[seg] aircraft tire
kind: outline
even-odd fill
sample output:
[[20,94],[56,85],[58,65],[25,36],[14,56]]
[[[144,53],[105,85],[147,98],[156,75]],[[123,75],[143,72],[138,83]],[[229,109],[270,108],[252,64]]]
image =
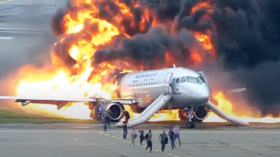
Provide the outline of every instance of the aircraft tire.
[[190,129],[196,128],[195,127],[195,123],[193,122],[187,122],[186,127]]

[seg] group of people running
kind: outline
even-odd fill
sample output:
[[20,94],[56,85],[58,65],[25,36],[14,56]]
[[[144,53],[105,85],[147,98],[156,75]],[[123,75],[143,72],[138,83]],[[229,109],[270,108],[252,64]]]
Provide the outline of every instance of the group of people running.
[[[181,146],[180,133],[180,128],[177,124],[174,128],[170,128],[168,134],[166,134],[165,129],[159,136],[159,140],[161,144],[161,151],[164,152],[166,144],[170,141],[171,146],[172,150],[175,148],[176,148],[175,142],[178,138],[179,144],[179,146]],[[139,137],[140,141],[140,145],[143,145],[143,141],[146,140],[147,144],[146,150],[150,149],[150,152],[152,152],[153,145],[152,144],[152,132],[150,129],[146,135],[145,136],[144,130],[139,130],[138,132],[140,133]],[[132,128],[131,139],[130,147],[131,146],[135,147],[135,141],[137,137],[137,135],[135,131],[136,130]]]
[[[180,147],[181,146],[180,135],[180,128],[177,124],[174,128],[170,128],[168,134],[166,134],[165,130],[159,135],[159,139],[161,143],[161,148],[162,152],[164,152],[166,144],[168,144],[169,139],[170,140],[170,142],[172,150],[176,147],[175,142],[177,138],[179,142]],[[152,132],[150,129],[146,135],[144,134],[144,130],[140,130],[138,132],[141,134],[139,135],[140,141],[140,145],[142,145],[144,140],[146,140],[147,144],[146,150],[150,149],[150,152],[152,152],[153,145],[152,144]],[[125,119],[123,122],[123,139],[126,140],[127,138],[127,124],[130,117],[129,113],[125,110],[123,110],[123,112]],[[110,128],[110,119],[108,115],[109,114],[108,112],[104,112],[101,116],[103,123],[104,132],[105,131],[107,131],[107,126],[108,124]],[[132,127],[131,140],[130,146],[136,147],[135,146],[135,140],[137,137],[137,135],[134,129]]]

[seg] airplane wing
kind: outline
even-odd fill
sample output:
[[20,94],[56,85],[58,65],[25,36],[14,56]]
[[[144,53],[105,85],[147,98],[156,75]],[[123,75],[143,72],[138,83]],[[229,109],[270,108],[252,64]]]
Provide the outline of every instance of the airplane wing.
[[[29,103],[46,104],[52,104],[57,105],[58,110],[59,109],[66,105],[67,103],[72,102],[89,102],[87,103],[94,102],[98,102],[106,100],[103,98],[92,97],[86,98],[61,98],[43,97],[25,97],[7,96],[0,96],[0,100],[15,100],[15,102],[19,102],[22,103],[22,106],[25,106],[29,104]],[[133,104],[137,102],[136,100],[130,99],[111,99],[106,101],[114,102],[118,102],[124,104]]]
[[15,102],[20,102],[29,101],[29,103],[33,103],[48,104],[54,104],[54,102],[96,102],[96,99],[92,98],[60,98],[44,97],[24,97],[8,96],[0,96],[0,100],[15,100]]

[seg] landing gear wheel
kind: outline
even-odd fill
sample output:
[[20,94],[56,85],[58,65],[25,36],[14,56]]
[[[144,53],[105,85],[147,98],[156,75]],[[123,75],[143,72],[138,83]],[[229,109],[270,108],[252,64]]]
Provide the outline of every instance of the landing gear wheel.
[[190,129],[196,128],[195,127],[195,123],[193,122],[187,122],[186,127]]

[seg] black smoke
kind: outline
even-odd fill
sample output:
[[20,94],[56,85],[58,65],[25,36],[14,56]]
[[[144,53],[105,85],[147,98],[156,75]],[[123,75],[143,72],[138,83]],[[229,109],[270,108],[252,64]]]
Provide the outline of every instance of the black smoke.
[[[233,74],[238,81],[248,89],[247,95],[251,104],[257,106],[265,114],[271,113],[275,115],[279,113],[280,109],[280,97],[277,96],[280,91],[280,65],[279,61],[280,35],[280,0],[141,0],[141,7],[133,7],[132,1],[126,0],[119,0],[126,4],[131,10],[133,16],[119,21],[114,18],[120,15],[120,8],[118,8],[114,1],[107,0],[99,4],[100,18],[104,19],[118,26],[123,32],[132,37],[128,38],[123,36],[115,39],[109,44],[100,46],[93,57],[92,62],[97,65],[103,62],[118,60],[127,60],[131,61],[132,65],[140,65],[146,69],[161,68],[160,65],[166,65],[166,55],[167,51],[176,61],[178,65],[191,67],[192,63],[190,55],[190,51],[194,49],[202,54],[205,66],[210,61],[209,54],[193,36],[191,32],[198,32],[210,36],[211,41],[214,45],[217,56],[218,65],[227,71]],[[63,34],[64,32],[61,26],[61,21],[64,14],[76,10],[82,10],[91,8],[86,6],[78,7],[69,5],[65,12],[59,11],[55,16],[52,24],[56,34]],[[140,28],[142,16],[145,9],[148,9],[150,14],[144,24],[144,29]],[[207,3],[210,5],[193,10],[194,6],[200,3]],[[152,28],[152,20],[155,20],[162,25]],[[58,53],[63,57],[68,54],[65,50]],[[88,29],[80,33],[87,37]],[[61,45],[67,45],[64,41]],[[130,23],[134,23],[133,27]]]
[[61,23],[64,16],[66,14],[65,9],[61,8],[59,8],[56,13],[51,20],[51,26],[54,34],[56,35],[60,35],[64,33],[62,23]]
[[122,60],[128,60],[133,63],[137,65],[142,65],[143,69],[148,70],[146,69],[151,69],[162,68],[166,63],[166,57],[165,55],[167,51],[173,56],[177,59],[177,65],[184,64],[182,65],[187,65],[186,59],[189,55],[188,49],[192,47],[201,48],[202,52],[205,51],[198,41],[197,42],[194,36],[184,29],[183,28],[177,36],[171,36],[164,28],[160,27],[155,27],[150,29],[147,33],[143,34],[138,34],[128,39],[123,39],[119,44],[117,48],[111,48],[103,49],[96,51],[93,58],[94,64],[98,64],[105,61]]

